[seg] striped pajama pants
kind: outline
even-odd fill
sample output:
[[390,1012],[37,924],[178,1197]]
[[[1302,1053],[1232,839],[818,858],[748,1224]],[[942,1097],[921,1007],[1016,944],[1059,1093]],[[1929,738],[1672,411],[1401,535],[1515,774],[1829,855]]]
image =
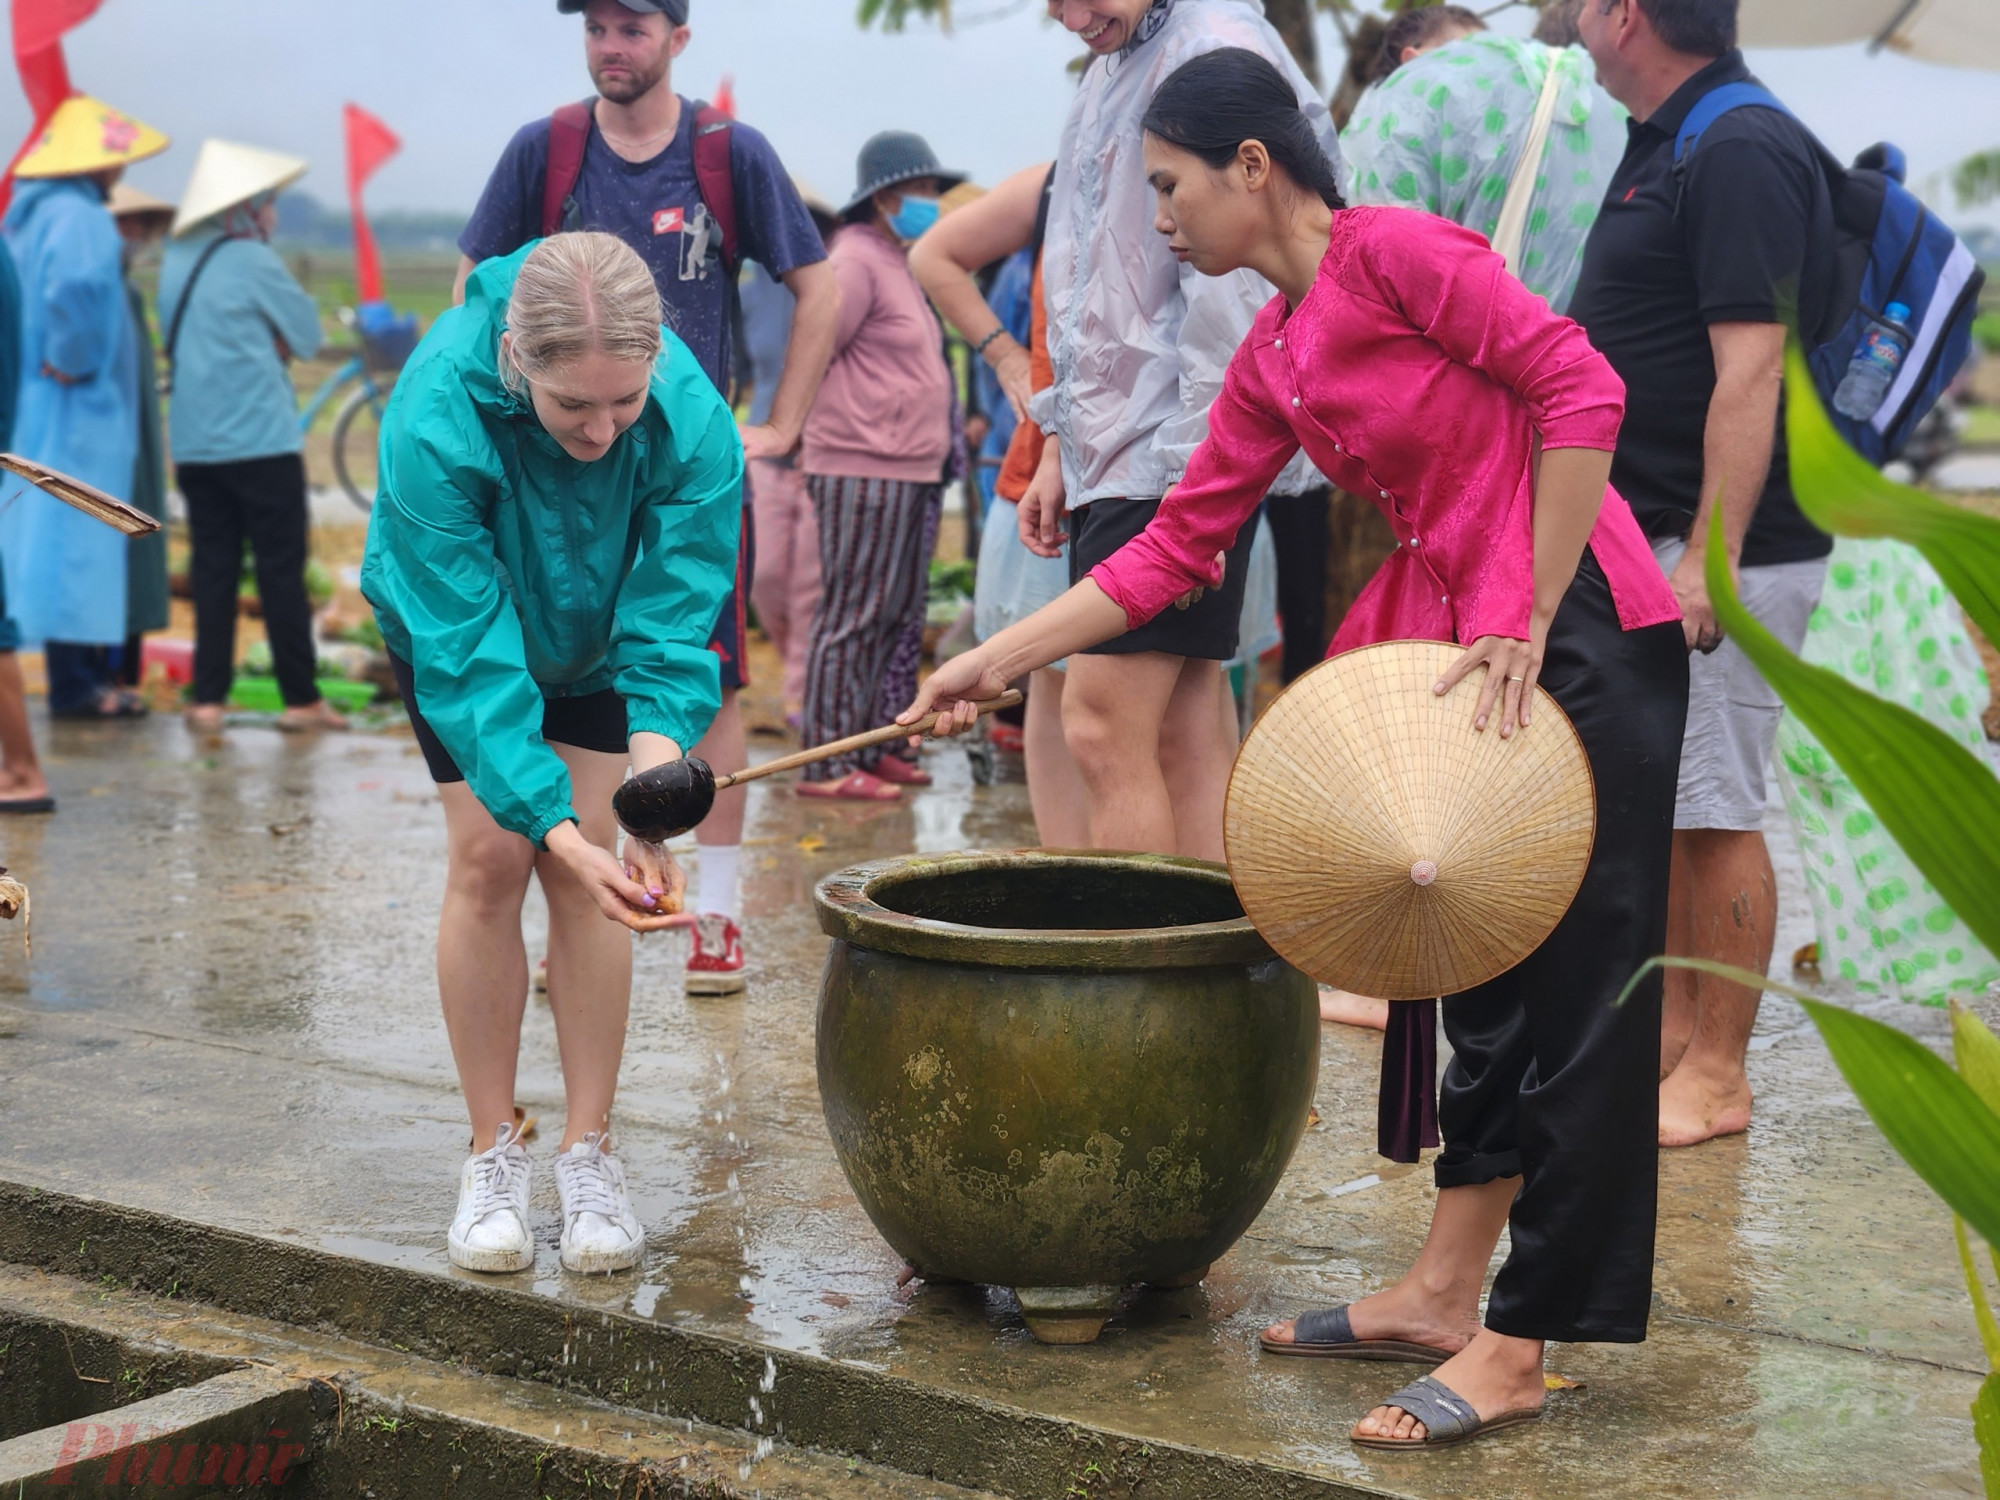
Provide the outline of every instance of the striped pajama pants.
[[[915,685],[914,658],[905,645],[901,676],[909,679],[900,701],[884,707],[892,665],[897,665],[898,645],[921,635],[928,576],[927,537],[934,546],[942,488],[940,484],[808,473],[806,482],[819,527],[822,595],[813,619],[802,716],[802,742],[814,745],[874,728],[907,706]],[[855,770],[871,770],[884,751],[877,747],[806,767],[807,781],[839,780]]]

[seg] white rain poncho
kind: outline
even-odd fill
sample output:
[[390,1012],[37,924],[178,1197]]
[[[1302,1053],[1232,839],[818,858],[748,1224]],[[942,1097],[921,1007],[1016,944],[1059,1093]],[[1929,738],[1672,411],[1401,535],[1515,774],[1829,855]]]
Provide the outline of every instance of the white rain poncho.
[[1347,162],[1347,198],[1356,203],[1422,208],[1491,238],[1553,62],[1559,90],[1522,243],[1520,279],[1559,312],[1565,309],[1577,280],[1586,239],[1627,143],[1626,112],[1595,83],[1593,66],[1582,48],[1555,49],[1532,41],[1483,33],[1456,41],[1416,58],[1364,93],[1341,139]]
[[[1158,498],[1177,482],[1207,431],[1207,416],[1231,357],[1275,288],[1247,269],[1212,279],[1178,263],[1155,227],[1156,195],[1145,179],[1141,119],[1158,86],[1184,62],[1225,46],[1250,48],[1273,61],[1291,81],[1329,156],[1338,162],[1338,140],[1327,108],[1253,0],[1157,0],[1140,21],[1134,41],[1115,55],[1091,60],[1063,129],[1045,242],[1043,273],[1055,385],[1035,398],[1034,418],[1060,441],[1068,506],[1103,498]],[[1300,456],[1273,487],[1276,493],[1296,494],[1325,481]]]

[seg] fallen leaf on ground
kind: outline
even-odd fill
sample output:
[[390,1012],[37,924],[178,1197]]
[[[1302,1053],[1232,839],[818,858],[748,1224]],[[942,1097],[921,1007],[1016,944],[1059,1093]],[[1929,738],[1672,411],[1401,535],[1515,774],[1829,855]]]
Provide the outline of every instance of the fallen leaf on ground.
[[818,851],[826,846],[826,840],[823,836],[816,834],[810,834],[800,838],[795,845],[799,850],[809,853]]
[[820,1300],[827,1305],[837,1308],[845,1308],[849,1306],[852,1300],[849,1296],[834,1292],[826,1292],[821,1295]]
[[1322,1124],[1322,1116],[1314,1104],[1309,1109],[1306,1127],[1310,1128]]
[[1545,1390],[1550,1391],[1581,1389],[1585,1383],[1554,1373],[1545,1373]]
[[1800,946],[1791,957],[1793,970],[1818,969],[1820,962],[1820,944],[1816,941]]

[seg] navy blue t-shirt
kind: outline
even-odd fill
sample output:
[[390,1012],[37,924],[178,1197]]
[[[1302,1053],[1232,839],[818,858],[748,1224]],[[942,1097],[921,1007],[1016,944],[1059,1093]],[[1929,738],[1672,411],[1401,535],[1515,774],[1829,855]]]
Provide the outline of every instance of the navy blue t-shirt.
[[[694,167],[693,128],[698,105],[683,98],[679,125],[672,143],[646,162],[628,162],[610,148],[592,123],[565,230],[597,230],[615,234],[636,250],[652,269],[669,325],[694,354],[718,389],[726,392],[730,367],[730,282],[722,262],[720,234],[700,196]],[[827,257],[819,231],[771,145],[758,131],[739,122],[731,127],[731,154],[739,253],[779,277]],[[540,235],[551,122],[546,117],[521,128],[503,153],[460,240],[459,249],[474,262],[509,253]]]

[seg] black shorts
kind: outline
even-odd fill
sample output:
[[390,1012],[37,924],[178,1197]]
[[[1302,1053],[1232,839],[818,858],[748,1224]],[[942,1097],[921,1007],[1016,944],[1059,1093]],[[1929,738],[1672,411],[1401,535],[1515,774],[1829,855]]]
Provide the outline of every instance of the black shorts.
[[[607,689],[586,695],[545,699],[542,732],[543,740],[601,753],[624,755],[629,751],[625,701],[615,690]],[[464,776],[418,708],[412,665],[393,652],[389,653],[393,674],[414,733],[434,783],[442,784],[465,781]]]
[[723,601],[709,647],[718,656],[720,663],[721,687],[726,690],[740,689],[749,685],[747,654],[748,628],[747,612],[751,580],[754,576],[755,542],[752,507],[746,503],[742,506],[741,532],[734,584]]
[[[1241,528],[1235,543],[1228,551],[1223,581],[1185,610],[1171,604],[1151,621],[1112,640],[1086,650],[1084,654],[1130,654],[1157,652],[1190,658],[1228,662],[1237,656],[1250,556],[1262,512],[1262,503]],[[1160,499],[1110,499],[1095,500],[1068,513],[1069,575],[1072,587],[1142,531],[1159,511]]]

